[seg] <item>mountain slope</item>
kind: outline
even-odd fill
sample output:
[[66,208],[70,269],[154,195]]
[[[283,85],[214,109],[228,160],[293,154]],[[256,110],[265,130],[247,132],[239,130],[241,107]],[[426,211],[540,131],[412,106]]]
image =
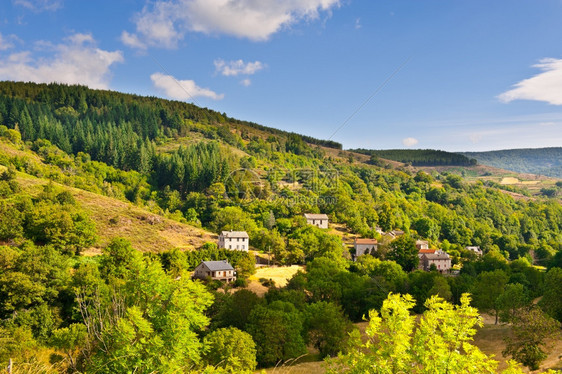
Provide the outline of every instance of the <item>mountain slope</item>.
[[[83,253],[88,254],[98,254],[114,237],[123,237],[130,241],[135,249],[145,252],[158,252],[175,248],[190,250],[198,248],[208,241],[216,241],[216,235],[205,230],[164,217],[159,214],[133,204],[125,199],[121,200],[56,182],[51,179],[38,177],[21,171],[16,173],[15,180],[21,188],[23,193],[33,197],[39,195],[47,184],[51,184],[63,190],[70,192],[78,204],[95,223],[98,240],[93,246]],[[55,175],[58,168],[44,163],[40,156],[33,152],[0,139],[0,159],[24,160],[30,170],[39,170],[42,174]],[[0,165],[0,172],[7,170],[5,166]],[[65,181],[70,184],[70,179]]]
[[479,163],[517,172],[522,173],[526,173],[537,174],[559,178],[562,178],[562,147],[553,147],[551,148],[523,149],[514,149],[483,152],[464,152],[459,154],[476,159]]

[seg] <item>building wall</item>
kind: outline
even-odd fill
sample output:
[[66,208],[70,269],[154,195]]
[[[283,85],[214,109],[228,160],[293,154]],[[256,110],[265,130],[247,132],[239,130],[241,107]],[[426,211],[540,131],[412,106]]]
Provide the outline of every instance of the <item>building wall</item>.
[[324,219],[307,219],[307,222],[308,224],[316,226],[320,228],[327,229],[328,227],[328,220]]
[[211,273],[207,267],[202,264],[201,264],[195,269],[194,274],[194,278],[200,279],[204,279],[211,275]]
[[436,264],[434,265],[436,266],[438,271],[442,272],[446,272],[450,270],[451,266],[451,260],[449,259],[435,260],[430,259],[426,259],[425,263],[424,264],[424,270],[429,271],[430,268],[432,264]]
[[377,245],[367,244],[356,244],[354,245],[355,249],[355,257],[363,255],[367,253],[370,253],[377,250]]
[[219,248],[224,248],[232,250],[236,250],[247,251],[249,250],[249,238],[225,238],[221,235],[219,235],[219,242],[218,244]]

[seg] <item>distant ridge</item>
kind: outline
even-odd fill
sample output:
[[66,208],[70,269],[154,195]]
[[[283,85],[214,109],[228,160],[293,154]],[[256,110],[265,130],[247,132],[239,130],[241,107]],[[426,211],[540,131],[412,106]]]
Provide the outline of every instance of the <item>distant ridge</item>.
[[477,161],[461,154],[448,152],[440,150],[426,149],[401,149],[379,150],[355,149],[350,151],[352,151],[376,157],[410,164],[414,166],[473,166],[477,164]]
[[550,147],[546,148],[533,148],[513,149],[482,152],[463,152],[459,154],[476,159],[480,163],[486,165],[522,173],[536,174],[558,178],[562,178],[562,147]]

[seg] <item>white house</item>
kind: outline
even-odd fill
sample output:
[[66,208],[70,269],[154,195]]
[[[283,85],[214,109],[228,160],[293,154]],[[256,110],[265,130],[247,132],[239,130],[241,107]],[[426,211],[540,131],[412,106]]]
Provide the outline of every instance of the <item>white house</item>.
[[227,260],[222,260],[220,261],[203,261],[196,267],[194,271],[193,278],[200,279],[205,279],[210,278],[214,280],[219,280],[229,282],[236,281],[236,273],[233,267],[229,264]]
[[249,251],[249,238],[248,234],[244,231],[222,231],[219,236],[218,247],[232,250]]
[[483,252],[479,246],[468,246],[464,249],[472,251],[478,255],[478,256],[482,256],[483,254]]
[[325,214],[313,214],[305,213],[304,215],[306,219],[308,224],[316,226],[320,228],[327,229],[328,227],[328,222],[329,220],[327,215]]
[[355,255],[354,258],[355,259],[360,256],[366,254],[372,254],[376,251],[378,247],[378,243],[376,239],[358,239],[356,238],[354,242]]

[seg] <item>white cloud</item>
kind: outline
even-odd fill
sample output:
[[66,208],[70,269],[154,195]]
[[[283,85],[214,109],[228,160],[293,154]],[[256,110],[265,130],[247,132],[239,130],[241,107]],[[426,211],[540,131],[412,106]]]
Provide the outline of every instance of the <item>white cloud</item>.
[[36,12],[49,11],[54,11],[62,7],[63,0],[13,0],[14,5],[19,5]]
[[37,42],[39,46],[52,54],[51,58],[43,58],[33,59],[31,51],[21,51],[11,54],[6,58],[0,60],[0,79],[20,81],[30,81],[46,83],[51,82],[57,82],[71,84],[82,84],[94,88],[106,89],[109,85],[109,68],[115,63],[124,61],[122,51],[108,51],[97,48],[95,41],[90,34],[75,34],[65,39],[64,43],[55,45],[45,42]]
[[153,73],[150,77],[155,87],[165,93],[168,98],[179,100],[193,100],[197,97],[206,97],[215,100],[221,100],[224,96],[224,94],[218,94],[211,90],[206,88],[202,88],[196,85],[196,83],[192,80],[178,80],[172,76],[159,73]]
[[418,144],[419,141],[416,139],[412,137],[407,137],[409,138],[405,138],[402,140],[402,144],[407,147],[411,147],[417,144]]
[[219,59],[214,61],[216,71],[225,76],[250,75],[254,74],[265,67],[263,63],[259,61],[251,62],[244,63],[244,61],[240,59],[240,60],[231,61],[227,62],[221,59]]
[[[1,34],[0,35],[0,51],[5,50],[12,48],[14,46],[12,42],[8,40]],[[9,36],[8,39],[11,39]]]
[[207,34],[223,34],[258,41],[268,40],[271,35],[300,21],[317,19],[322,12],[329,13],[332,8],[339,7],[341,0],[156,0],[151,7],[145,6],[142,11],[135,16],[136,34],[122,33],[122,41],[131,47],[142,48],[148,46],[170,48],[175,48],[188,31],[199,32]]
[[355,21],[355,29],[360,29],[362,27],[361,23],[360,18],[357,18]]
[[251,85],[251,80],[247,78],[245,79],[244,79],[240,82],[243,86],[247,87]]
[[533,77],[524,80],[514,85],[514,88],[497,96],[501,101],[507,103],[516,100],[528,100],[543,101],[553,105],[562,105],[562,59],[546,58],[539,61],[539,63],[533,66],[539,68],[544,72],[538,74]]
[[146,44],[141,41],[136,34],[131,34],[126,31],[123,31],[121,35],[121,41],[126,45],[133,48],[144,49],[146,49]]

